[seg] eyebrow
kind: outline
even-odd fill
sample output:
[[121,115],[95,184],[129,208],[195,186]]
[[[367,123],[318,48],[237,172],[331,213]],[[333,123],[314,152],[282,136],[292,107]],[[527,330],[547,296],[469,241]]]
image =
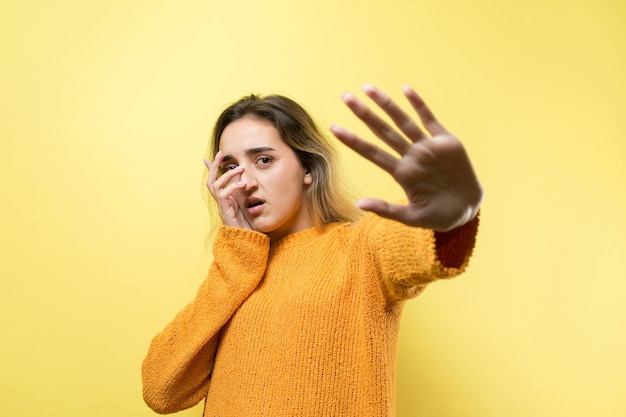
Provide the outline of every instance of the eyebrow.
[[[275,149],[270,147],[258,147],[254,148],[251,148],[244,151],[248,155],[253,155],[270,151],[275,151]],[[234,158],[232,155],[228,154],[222,158],[222,163],[224,163],[233,160]]]

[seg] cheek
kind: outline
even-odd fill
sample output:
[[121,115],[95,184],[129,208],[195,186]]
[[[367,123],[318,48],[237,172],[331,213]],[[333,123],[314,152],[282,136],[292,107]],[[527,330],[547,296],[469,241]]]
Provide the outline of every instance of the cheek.
[[285,175],[282,183],[282,187],[285,191],[293,195],[297,195],[302,193],[304,188],[304,180],[302,174],[290,172],[290,173]]

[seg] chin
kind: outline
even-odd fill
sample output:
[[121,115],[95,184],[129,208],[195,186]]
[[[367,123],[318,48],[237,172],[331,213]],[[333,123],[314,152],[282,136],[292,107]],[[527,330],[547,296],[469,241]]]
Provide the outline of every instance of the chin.
[[249,222],[250,225],[255,231],[266,234],[273,232],[276,228],[268,225],[260,224],[257,222]]

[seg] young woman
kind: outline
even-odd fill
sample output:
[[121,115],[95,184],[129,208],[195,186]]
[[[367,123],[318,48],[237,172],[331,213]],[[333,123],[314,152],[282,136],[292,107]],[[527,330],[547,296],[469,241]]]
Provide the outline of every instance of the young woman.
[[339,140],[392,175],[406,192],[407,204],[392,204],[376,199],[359,200],[358,208],[371,212],[360,218],[341,190],[332,147],[303,108],[283,96],[246,96],[226,109],[218,119],[213,134],[207,186],[216,203],[222,223],[213,242],[214,261],[196,297],[153,339],[142,367],[144,400],[157,413],[169,413],[188,408],[205,399],[204,416],[392,416],[395,412],[395,363],[400,314],[405,301],[419,294],[431,281],[454,276],[465,270],[475,242],[482,191],[462,144],[438,122],[417,94],[406,86],[404,92],[430,136],[381,91],[367,84],[363,91],[388,114],[404,136],[390,126],[351,94],[343,95],[344,102],[374,133],[400,155],[399,159],[338,126],[330,129]]

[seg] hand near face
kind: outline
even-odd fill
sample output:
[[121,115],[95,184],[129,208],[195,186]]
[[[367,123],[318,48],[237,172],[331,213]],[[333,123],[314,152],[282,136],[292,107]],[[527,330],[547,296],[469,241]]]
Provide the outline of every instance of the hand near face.
[[392,120],[401,134],[373,112],[368,106],[351,94],[344,94],[343,100],[356,116],[379,138],[392,148],[400,157],[395,157],[377,146],[362,139],[353,133],[338,126],[331,127],[332,133],[342,142],[390,174],[405,191],[408,201],[407,205],[392,204],[378,199],[362,199],[357,204],[359,208],[411,225],[441,231],[446,231],[465,224],[476,216],[483,196],[483,192],[464,147],[459,140],[442,126],[416,92],[408,87],[404,87],[404,94],[417,113],[428,135],[421,129],[418,124],[383,92],[367,84],[363,90]]
[[213,162],[204,159],[205,166],[208,168],[209,173],[206,185],[217,204],[220,217],[224,225],[232,227],[242,228],[252,230],[252,228],[245,218],[233,194],[238,190],[244,189],[246,185],[239,180],[244,169],[240,167],[226,171],[222,176],[218,175],[219,173],[223,155],[219,151]]

